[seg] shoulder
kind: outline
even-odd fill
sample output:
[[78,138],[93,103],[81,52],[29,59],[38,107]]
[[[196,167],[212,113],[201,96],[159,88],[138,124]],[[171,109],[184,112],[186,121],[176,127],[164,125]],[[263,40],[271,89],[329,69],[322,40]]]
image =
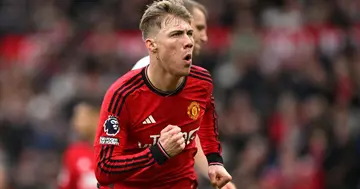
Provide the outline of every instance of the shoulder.
[[135,69],[137,70],[132,70],[128,72],[124,75],[115,81],[108,89],[105,95],[103,106],[109,112],[117,111],[118,107],[122,107],[125,102],[125,100],[128,101],[129,99],[128,97],[139,89],[145,84],[143,79],[142,72],[143,69]]
[[141,75],[142,69],[137,69],[135,70],[131,70],[126,73],[116,80],[109,88],[107,92],[110,93],[114,92],[120,88],[122,88],[126,86],[131,86],[129,85],[133,84],[142,79],[142,73]]
[[150,59],[149,56],[146,56],[144,57],[138,61],[136,63],[133,67],[132,70],[133,70],[145,67],[146,66],[150,63]]
[[143,84],[142,71],[142,69],[135,69],[137,70],[132,70],[128,72],[119,78],[111,85],[107,91],[107,95],[112,95],[112,94],[126,90],[128,90],[139,85]]
[[201,68],[203,67],[193,65],[191,68],[189,76],[195,78],[195,79],[200,80],[211,83],[212,85],[212,77],[209,71],[204,68]]
[[202,67],[193,65],[191,68],[189,75],[189,76],[194,82],[204,84],[207,86],[211,86],[212,88],[213,82],[212,77],[209,71]]
[[199,66],[192,65],[190,72],[188,76],[191,84],[197,86],[195,87],[200,87],[204,88],[209,92],[207,93],[211,93],[213,89],[213,82],[212,77],[209,71]]

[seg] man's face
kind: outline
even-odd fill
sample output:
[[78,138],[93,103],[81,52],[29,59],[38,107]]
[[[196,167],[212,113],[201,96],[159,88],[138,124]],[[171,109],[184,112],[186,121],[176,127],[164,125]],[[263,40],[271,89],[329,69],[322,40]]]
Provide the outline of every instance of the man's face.
[[157,52],[156,56],[163,68],[168,72],[174,75],[179,76],[183,76],[189,74],[192,61],[192,55],[194,43],[193,34],[193,30],[190,24],[184,20],[173,16],[168,16],[170,17],[166,18],[161,28],[155,38],[154,41],[157,47]]
[[204,13],[198,8],[194,8],[193,13],[192,11],[193,20],[191,25],[194,30],[194,39],[195,43],[194,48],[194,54],[197,55],[199,54],[201,49],[202,45],[208,41],[207,32],[207,28],[206,17]]
[[80,104],[75,107],[74,112],[72,119],[72,124],[76,132],[83,138],[88,138],[90,139],[95,134],[97,126],[98,119],[98,115],[93,109],[92,111],[92,107],[86,104]]

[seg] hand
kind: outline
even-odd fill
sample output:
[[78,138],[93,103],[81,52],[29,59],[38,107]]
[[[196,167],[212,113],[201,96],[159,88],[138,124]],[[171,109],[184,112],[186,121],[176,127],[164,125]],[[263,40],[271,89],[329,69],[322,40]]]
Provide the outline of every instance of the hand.
[[211,184],[216,188],[219,189],[223,188],[224,186],[232,180],[232,178],[231,176],[222,165],[210,165],[208,171],[209,176]]
[[159,142],[160,144],[168,155],[171,157],[172,157],[180,153],[185,147],[185,140],[182,133],[180,128],[177,126],[169,125],[163,129],[160,134]]

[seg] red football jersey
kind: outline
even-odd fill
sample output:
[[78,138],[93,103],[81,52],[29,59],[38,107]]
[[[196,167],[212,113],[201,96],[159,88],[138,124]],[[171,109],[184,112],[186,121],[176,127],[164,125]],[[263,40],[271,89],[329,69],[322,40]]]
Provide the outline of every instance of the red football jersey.
[[72,144],[68,147],[63,156],[62,168],[58,178],[58,189],[97,189],[97,181],[94,172],[93,156],[94,152],[92,145],[86,142],[80,142]]
[[[217,121],[212,93],[213,87],[211,77],[208,71],[197,66],[192,66],[190,74],[185,78],[183,83],[173,92],[164,92],[157,89],[150,83],[146,73],[147,67],[129,72],[117,80],[108,90],[103,101],[100,116],[100,120],[94,145],[96,164],[95,173],[100,185],[114,184],[114,188],[155,188],[185,188],[177,184],[190,181],[196,184],[196,176],[194,168],[194,157],[197,151],[194,138],[199,135],[204,152],[208,159],[209,163],[222,163],[220,143],[218,140]],[[169,157],[158,142],[161,130],[170,124],[180,126],[187,145],[181,153],[173,157]]]

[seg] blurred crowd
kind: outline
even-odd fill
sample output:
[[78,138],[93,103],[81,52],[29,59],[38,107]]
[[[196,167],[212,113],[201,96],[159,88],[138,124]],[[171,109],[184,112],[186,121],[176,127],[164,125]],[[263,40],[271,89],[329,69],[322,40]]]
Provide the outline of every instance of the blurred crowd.
[[[221,137],[226,165],[239,189],[355,189],[360,187],[360,0],[200,0],[209,10],[208,27],[209,41],[201,55],[195,59],[194,63],[208,69],[213,75],[215,86],[214,94],[216,99]],[[77,137],[70,124],[73,106],[79,99],[86,98],[101,99],[108,86],[117,78],[128,71],[136,61],[147,54],[138,29],[139,20],[149,0],[0,0],[0,189],[52,189],[56,186],[63,149]],[[209,188],[206,179],[200,179],[201,189]]]

